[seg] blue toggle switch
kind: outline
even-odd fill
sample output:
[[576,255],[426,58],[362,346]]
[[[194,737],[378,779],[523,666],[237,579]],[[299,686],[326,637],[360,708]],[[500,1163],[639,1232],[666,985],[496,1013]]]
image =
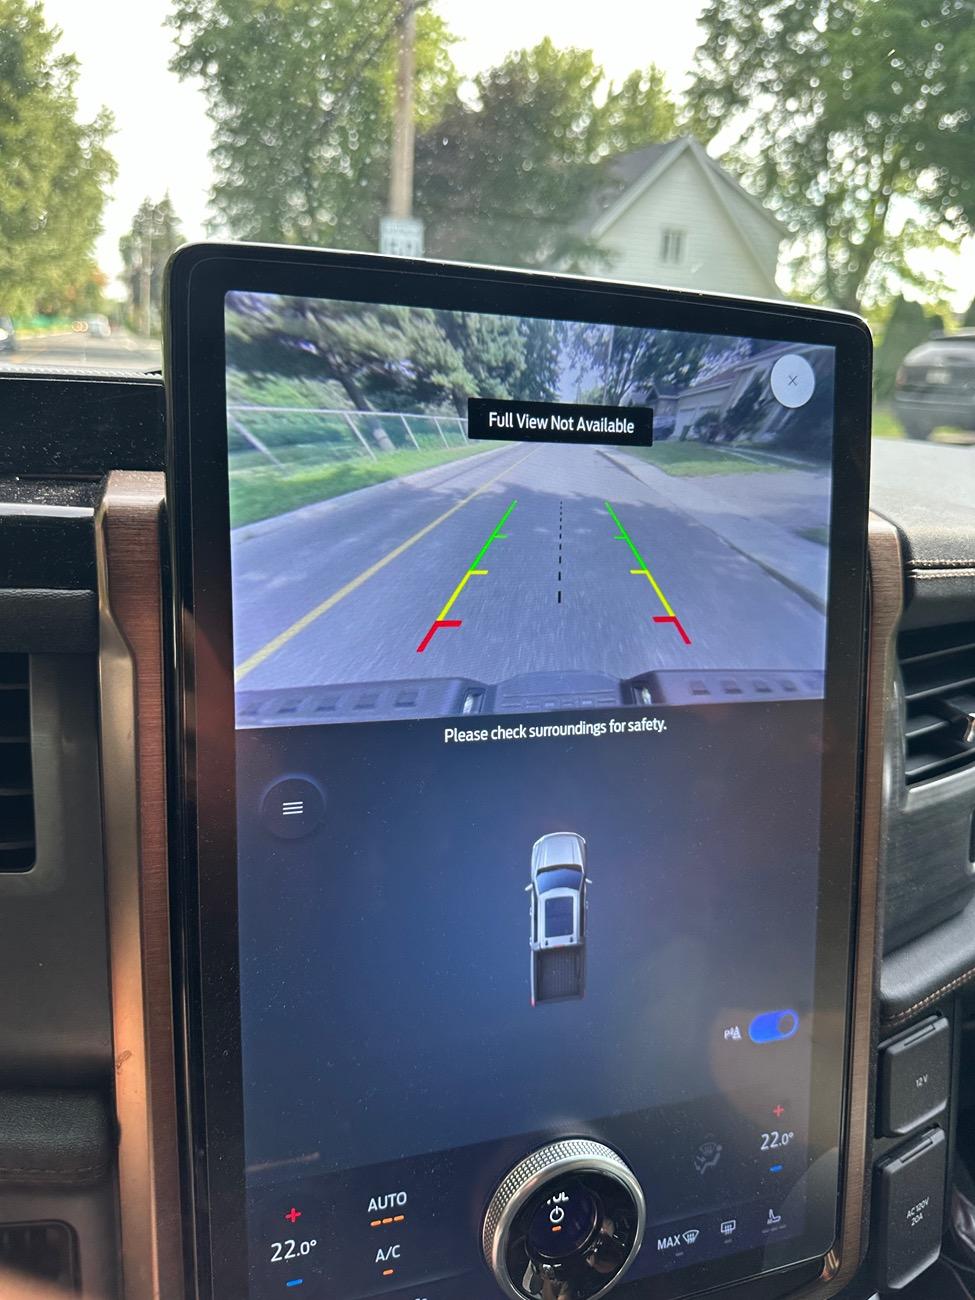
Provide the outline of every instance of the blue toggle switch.
[[794,1010],[778,1010],[764,1013],[756,1017],[749,1026],[749,1037],[756,1045],[787,1040],[797,1033],[799,1025],[799,1016]]

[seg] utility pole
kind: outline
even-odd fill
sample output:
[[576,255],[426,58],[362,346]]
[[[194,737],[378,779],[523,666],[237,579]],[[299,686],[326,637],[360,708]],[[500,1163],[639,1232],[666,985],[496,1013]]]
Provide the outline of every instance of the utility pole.
[[412,218],[415,144],[414,100],[416,19],[415,0],[400,0],[402,11],[398,21],[399,39],[388,208],[388,215],[397,219]]
[[415,137],[415,72],[416,10],[420,0],[396,0],[400,11],[397,21],[398,43],[397,66],[387,213],[381,220],[380,246],[381,252],[418,257],[423,256],[423,224],[413,216]]
[[142,264],[141,270],[144,317],[143,329],[145,338],[151,337],[151,330],[152,254],[154,214],[150,208],[147,226],[143,233]]

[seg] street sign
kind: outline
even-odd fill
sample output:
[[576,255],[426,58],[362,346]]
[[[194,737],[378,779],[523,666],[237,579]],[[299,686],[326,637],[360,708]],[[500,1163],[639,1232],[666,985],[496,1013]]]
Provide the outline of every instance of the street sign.
[[424,257],[424,226],[422,220],[415,218],[382,217],[380,224],[380,252],[392,255],[415,257]]

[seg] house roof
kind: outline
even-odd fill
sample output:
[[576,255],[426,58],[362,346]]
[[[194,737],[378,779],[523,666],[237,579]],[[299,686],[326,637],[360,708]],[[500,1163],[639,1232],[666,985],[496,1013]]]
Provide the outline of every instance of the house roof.
[[727,386],[740,373],[775,360],[780,356],[790,353],[805,354],[814,350],[818,345],[791,342],[773,343],[759,352],[743,357],[702,379],[694,381],[682,392],[681,396],[688,396]]
[[646,394],[648,398],[655,398],[663,400],[678,397],[683,390],[673,384],[653,381],[646,390]]
[[681,137],[672,141],[654,144],[609,159],[604,163],[605,183],[596,193],[580,220],[580,229],[597,238],[683,154],[690,152],[710,179],[720,200],[729,206],[734,195],[746,202],[771,226],[781,239],[788,233],[786,227],[757,199],[746,190],[691,137]]

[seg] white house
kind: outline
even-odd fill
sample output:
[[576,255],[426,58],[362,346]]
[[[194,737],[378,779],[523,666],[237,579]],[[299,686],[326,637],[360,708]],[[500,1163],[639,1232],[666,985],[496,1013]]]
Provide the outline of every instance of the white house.
[[674,404],[674,437],[681,440],[693,434],[694,427],[702,418],[712,413],[719,417],[725,415],[754,381],[758,381],[762,407],[762,432],[750,434],[751,440],[759,442],[773,440],[778,427],[789,414],[789,410],[773,400],[770,377],[773,365],[782,356],[789,354],[803,356],[815,367],[823,350],[813,345],[794,343],[781,343],[762,348],[759,353],[739,358],[695,381],[678,395]]
[[682,138],[618,156],[607,164],[607,184],[585,219],[580,231],[608,255],[607,274],[617,278],[668,286],[776,299],[783,296],[775,281],[780,244],[787,232],[784,226],[691,138]]

